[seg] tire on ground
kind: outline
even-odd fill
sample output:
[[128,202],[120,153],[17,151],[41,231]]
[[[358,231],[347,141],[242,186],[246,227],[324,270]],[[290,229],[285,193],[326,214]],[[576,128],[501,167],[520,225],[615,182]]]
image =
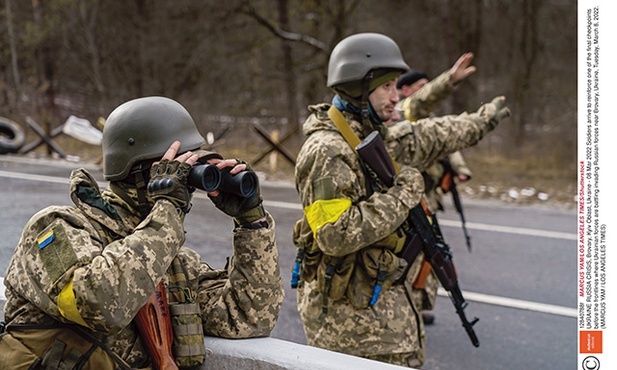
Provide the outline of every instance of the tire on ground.
[[0,117],[0,154],[14,153],[18,151],[23,145],[25,141],[25,135],[23,130],[20,125],[13,121],[9,119],[4,117]]

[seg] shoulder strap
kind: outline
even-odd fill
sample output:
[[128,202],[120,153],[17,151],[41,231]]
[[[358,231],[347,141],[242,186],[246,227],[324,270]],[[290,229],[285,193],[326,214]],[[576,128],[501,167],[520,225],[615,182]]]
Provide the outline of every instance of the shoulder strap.
[[357,146],[361,142],[357,135],[353,131],[345,118],[341,112],[333,105],[328,109],[328,114],[329,118],[333,121],[339,131],[354,151]]

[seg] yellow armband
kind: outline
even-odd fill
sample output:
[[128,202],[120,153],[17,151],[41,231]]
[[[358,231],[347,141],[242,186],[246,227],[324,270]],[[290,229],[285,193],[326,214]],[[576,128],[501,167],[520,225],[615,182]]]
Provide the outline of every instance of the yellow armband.
[[324,225],[327,223],[335,223],[345,211],[350,208],[352,203],[350,199],[341,198],[343,199],[334,199],[318,200],[304,208],[304,213],[310,227],[314,234]]
[[62,316],[71,321],[86,327],[89,327],[80,314],[77,308],[75,296],[73,289],[73,279],[71,279],[69,283],[64,287],[58,296],[57,301],[58,308]]

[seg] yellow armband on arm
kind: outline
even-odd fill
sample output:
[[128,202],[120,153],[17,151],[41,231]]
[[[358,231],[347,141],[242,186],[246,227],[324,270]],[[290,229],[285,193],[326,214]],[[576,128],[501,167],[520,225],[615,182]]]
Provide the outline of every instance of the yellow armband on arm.
[[341,198],[343,199],[321,199],[304,208],[304,213],[308,223],[314,235],[324,224],[336,222],[345,211],[351,207],[352,203],[350,199]]
[[58,308],[62,316],[71,321],[86,327],[90,327],[88,325],[81,316],[77,308],[75,295],[73,289],[73,279],[71,279],[69,283],[64,287],[58,296],[57,301]]

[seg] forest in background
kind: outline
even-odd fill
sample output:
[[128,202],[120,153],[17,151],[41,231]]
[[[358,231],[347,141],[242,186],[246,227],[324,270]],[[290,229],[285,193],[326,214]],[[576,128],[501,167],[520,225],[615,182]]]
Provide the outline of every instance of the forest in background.
[[[291,133],[303,122],[310,104],[331,101],[332,93],[325,85],[329,52],[343,37],[360,32],[380,32],[397,41],[409,66],[434,77],[450,67],[463,52],[475,52],[474,64],[478,69],[439,110],[440,115],[474,110],[497,95],[505,95],[513,116],[469,154],[487,161],[499,159],[513,164],[522,172],[552,173],[545,181],[566,181],[575,195],[577,111],[577,2],[565,0],[289,0],[166,1],[144,0],[111,1],[93,0],[0,0],[0,115],[24,124],[26,116],[32,116],[49,130],[62,124],[70,114],[93,121],[106,116],[120,103],[140,96],[163,95],[180,101],[193,115],[202,133],[224,134],[226,149],[262,151],[269,147],[249,129],[256,121],[269,131],[280,130],[282,134]],[[298,132],[285,144],[286,149],[295,156],[304,138]]]

